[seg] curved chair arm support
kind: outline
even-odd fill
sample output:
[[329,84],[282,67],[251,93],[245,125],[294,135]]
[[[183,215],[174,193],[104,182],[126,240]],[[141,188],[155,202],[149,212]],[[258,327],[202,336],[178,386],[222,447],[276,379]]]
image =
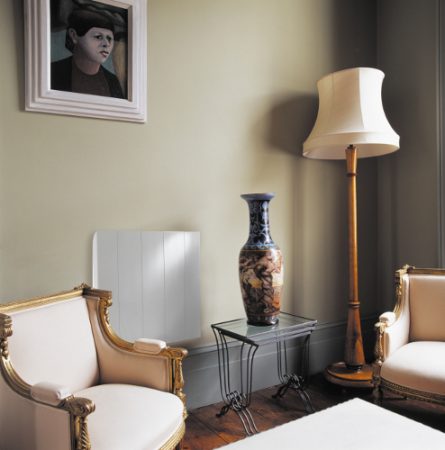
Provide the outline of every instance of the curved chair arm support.
[[95,404],[89,399],[78,397],[71,397],[65,399],[60,408],[67,410],[70,414],[71,418],[72,436],[74,436],[73,449],[78,450],[91,450],[91,445],[88,433],[87,422],[87,416],[95,411]]
[[393,352],[408,342],[409,334],[409,281],[406,275],[414,267],[406,265],[401,269],[396,271],[395,278],[395,289],[396,303],[393,311],[380,314],[379,321],[375,326],[377,336],[375,349],[376,363],[380,360],[382,362]]
[[[397,319],[398,319],[405,307],[408,307],[407,296],[408,298],[408,280],[406,276],[414,267],[409,265],[405,265],[402,269],[397,270],[395,274],[395,291],[396,303],[394,308],[394,312]],[[404,281],[405,277],[407,279]]]
[[[98,302],[95,306],[100,333],[100,338],[107,347],[107,351],[112,351],[114,361],[124,357],[127,370],[131,372],[132,368],[144,363],[149,364],[151,360],[166,361],[167,373],[165,374],[168,379],[168,390],[176,395],[183,401],[184,407],[184,415],[186,415],[185,403],[186,397],[183,391],[184,382],[182,368],[182,361],[188,354],[187,349],[166,346],[164,347],[161,341],[149,340],[150,344],[147,341],[139,340],[135,343],[124,340],[115,333],[110,324],[109,317],[109,308],[112,304],[112,293],[108,291],[96,289],[83,285],[83,295]],[[140,380],[133,380],[133,384],[139,384],[151,387],[149,383],[144,383]],[[154,352],[141,351],[141,349],[147,350],[150,347],[159,349]],[[103,372],[108,371],[103,367]],[[149,371],[145,371],[146,377]],[[139,369],[137,372],[142,373]]]
[[380,373],[383,363],[388,356],[397,349],[408,342],[409,334],[409,315],[408,280],[405,276],[413,267],[406,264],[402,269],[396,271],[395,278],[395,289],[396,303],[393,311],[384,313],[380,315],[379,320],[374,327],[376,334],[376,341],[374,349],[373,375],[374,395],[377,398],[381,397],[379,388],[380,382]]
[[0,350],[1,354],[0,361],[0,369],[6,382],[11,388],[14,391],[24,397],[31,398],[30,392],[32,387],[22,379],[17,373],[12,365],[9,357],[8,338],[13,334],[11,317],[3,313],[0,313]]
[[374,327],[376,334],[376,340],[374,349],[374,353],[375,359],[372,366],[373,368],[373,384],[375,389],[379,389],[378,388],[380,381],[380,373],[383,363],[387,356],[388,352],[388,342],[385,335],[388,328],[396,322],[396,317],[395,313],[391,312],[386,312],[379,317],[379,322],[376,323]]
[[171,347],[167,347],[160,353],[167,357],[168,357],[171,362],[172,384],[172,392],[179,397],[182,401],[184,405],[184,417],[186,417],[187,413],[185,408],[186,404],[186,396],[183,391],[184,385],[184,381],[182,367],[182,360],[186,357],[188,353],[186,349],[180,348]]

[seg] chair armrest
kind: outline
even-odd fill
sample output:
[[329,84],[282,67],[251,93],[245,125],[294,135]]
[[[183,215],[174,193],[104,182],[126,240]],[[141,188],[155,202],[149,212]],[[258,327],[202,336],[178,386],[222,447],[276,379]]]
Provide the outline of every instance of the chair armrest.
[[41,382],[35,384],[31,386],[30,390],[30,394],[33,399],[42,403],[53,406],[58,406],[61,402],[65,400],[72,395],[68,388],[64,386],[53,383],[45,382]]
[[[2,442],[14,441],[14,448],[34,448],[36,444],[38,448],[67,450],[72,448],[72,443],[79,449],[89,448],[89,438],[86,417],[96,409],[94,403],[89,399],[73,397],[67,388],[56,384],[43,382],[30,385],[20,379],[11,364],[9,358],[4,355],[0,359],[1,371],[4,378],[0,377],[0,396],[8,407],[0,411],[0,420],[5,427],[2,434]],[[31,424],[35,424],[30,428],[25,428]]]
[[155,355],[160,353],[167,346],[165,341],[156,339],[138,338],[134,343],[133,348],[135,352]]
[[390,325],[385,328],[383,337],[384,341],[384,360],[391,354],[398,349],[409,342],[409,314],[402,314]]
[[396,272],[396,304],[393,312],[386,312],[381,315],[378,322],[375,326],[377,333],[376,347],[375,348],[376,363],[382,365],[385,359],[392,353],[402,346],[409,342],[410,315],[409,308],[409,278],[407,273],[410,269],[409,265],[404,267]]
[[111,344],[103,335],[95,339],[98,346],[98,351],[101,379],[101,383],[118,383],[131,384],[148,387],[160,390],[176,393],[178,376],[182,380],[182,360],[188,352],[186,350],[173,348],[166,346],[161,350],[154,353],[151,346],[140,342],[137,345],[132,343],[129,348],[122,348]]
[[386,325],[386,327],[393,325],[396,320],[396,314],[393,312],[386,312],[382,314],[381,314],[378,321]]
[[108,309],[111,305],[111,292],[88,288],[84,289],[84,295],[87,300],[88,309],[99,361],[101,383],[122,383],[143,386],[174,393],[185,403],[185,396],[182,391],[184,383],[182,372],[182,360],[188,354],[186,349],[168,347],[163,341],[152,339],[138,339],[135,343],[126,341],[115,334],[108,320]]
[[69,412],[61,408],[41,403],[30,397],[23,396],[6,383],[0,375],[0,396],[2,403],[0,410],[0,426],[1,430],[0,441],[0,449],[45,449],[72,450],[71,422]]
[[386,312],[379,316],[379,322],[375,325],[376,333],[377,332],[375,354],[376,358],[382,362],[393,352],[402,346],[408,343],[409,335],[409,312],[403,309],[398,317],[395,312]]

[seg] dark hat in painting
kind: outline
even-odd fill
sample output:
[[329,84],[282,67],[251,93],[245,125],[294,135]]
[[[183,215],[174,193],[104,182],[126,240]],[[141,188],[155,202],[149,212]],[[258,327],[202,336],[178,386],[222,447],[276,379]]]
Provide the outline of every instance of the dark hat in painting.
[[69,35],[68,30],[71,28],[75,30],[78,36],[84,36],[92,27],[103,28],[110,30],[114,33],[115,32],[114,25],[111,19],[101,12],[84,9],[74,9],[68,18],[68,22],[65,44],[66,48],[72,52],[74,45]]

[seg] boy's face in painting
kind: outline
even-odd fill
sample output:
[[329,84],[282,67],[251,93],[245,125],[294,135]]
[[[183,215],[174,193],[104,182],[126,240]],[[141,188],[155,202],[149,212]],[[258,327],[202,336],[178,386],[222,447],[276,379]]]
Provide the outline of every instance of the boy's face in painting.
[[114,45],[114,35],[112,31],[106,28],[92,27],[82,36],[78,36],[74,29],[69,30],[72,40],[75,46],[74,48],[74,52],[78,56],[99,64],[103,64],[107,59],[111,53]]

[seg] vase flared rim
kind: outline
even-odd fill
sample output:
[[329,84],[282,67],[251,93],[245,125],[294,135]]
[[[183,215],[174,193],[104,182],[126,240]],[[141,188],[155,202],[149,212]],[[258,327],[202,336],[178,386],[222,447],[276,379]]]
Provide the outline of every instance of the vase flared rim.
[[268,192],[270,193],[254,193],[242,194],[241,197],[242,198],[247,201],[252,200],[267,201],[273,199],[276,193],[272,193]]

